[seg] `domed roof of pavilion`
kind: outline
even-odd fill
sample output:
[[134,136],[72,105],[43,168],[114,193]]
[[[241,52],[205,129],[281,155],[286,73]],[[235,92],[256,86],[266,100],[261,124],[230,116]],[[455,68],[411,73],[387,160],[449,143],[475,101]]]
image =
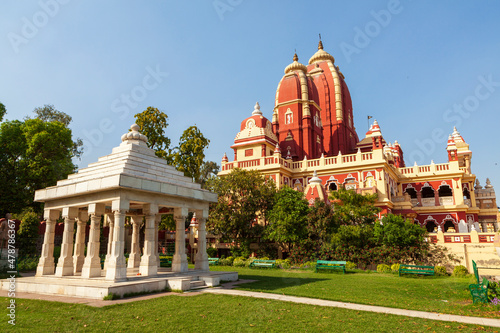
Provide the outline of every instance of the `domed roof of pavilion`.
[[113,149],[111,154],[99,158],[97,162],[91,163],[85,168],[79,169],[77,173],[69,175],[67,179],[59,180],[55,186],[35,191],[35,201],[43,202],[54,201],[93,195],[97,193],[118,193],[117,190],[128,190],[143,193],[154,193],[158,197],[167,197],[174,196],[182,197],[186,200],[199,200],[213,202],[217,200],[217,195],[208,191],[201,189],[201,185],[192,181],[189,177],[185,177],[183,173],[178,171],[165,160],[156,156],[155,151],[147,146],[147,137],[139,131],[138,124],[133,124],[128,132],[121,136],[121,144]]

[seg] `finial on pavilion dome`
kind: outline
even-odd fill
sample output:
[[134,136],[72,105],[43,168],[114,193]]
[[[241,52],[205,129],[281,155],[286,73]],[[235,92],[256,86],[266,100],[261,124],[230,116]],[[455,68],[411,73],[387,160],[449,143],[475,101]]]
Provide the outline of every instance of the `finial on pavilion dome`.
[[262,115],[262,112],[260,110],[260,106],[258,102],[257,101],[254,107],[254,112],[253,110],[252,115]]
[[489,178],[486,178],[486,184],[485,188],[493,188],[493,185],[491,185],[491,182]]
[[299,60],[297,55],[296,51],[296,49],[293,57],[293,61],[298,61]]
[[130,131],[122,135],[121,138],[122,142],[131,141],[129,142],[133,143],[138,141],[139,145],[142,142],[147,145],[148,139],[147,137],[139,132],[140,126],[134,123],[130,128]]
[[228,162],[228,158],[226,153],[224,153],[222,160],[222,162]]

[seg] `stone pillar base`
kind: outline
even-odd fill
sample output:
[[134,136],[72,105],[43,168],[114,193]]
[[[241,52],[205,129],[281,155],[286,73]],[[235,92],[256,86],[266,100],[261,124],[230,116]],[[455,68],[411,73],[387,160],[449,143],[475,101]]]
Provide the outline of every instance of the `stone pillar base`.
[[136,254],[131,254],[128,259],[127,267],[130,268],[136,268],[140,266],[141,259],[139,253],[134,253]]
[[125,264],[116,266],[112,263],[108,263],[108,268],[106,271],[106,280],[111,281],[118,281],[125,280],[126,278],[127,272],[127,268]]
[[197,259],[195,263],[195,268],[196,270],[209,271],[209,264],[208,259]]
[[55,271],[55,276],[61,277],[64,276],[73,275],[74,272],[73,261],[71,257],[67,258],[60,263],[62,264],[58,264]]
[[144,276],[150,276],[157,275],[158,271],[158,267],[156,264],[156,262],[153,262],[153,265],[143,265],[139,266],[139,273]]
[[85,261],[83,268],[82,266],[82,271],[81,276],[87,278],[96,277],[100,277],[101,275],[101,270],[100,259],[98,258],[100,260],[95,260],[91,262]]
[[185,254],[181,255],[175,255],[173,256],[172,265],[172,272],[187,272],[188,270],[188,268],[187,255]]
[[55,270],[55,266],[52,262],[52,265],[48,264],[41,265],[37,266],[36,275],[36,276],[49,275],[53,275]]

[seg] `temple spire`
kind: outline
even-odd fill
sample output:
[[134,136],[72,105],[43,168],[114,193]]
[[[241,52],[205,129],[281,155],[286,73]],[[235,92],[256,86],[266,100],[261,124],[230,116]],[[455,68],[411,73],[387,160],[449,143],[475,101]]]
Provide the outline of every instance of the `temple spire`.
[[319,34],[319,39],[318,50],[323,50],[323,45],[321,39],[321,34]]

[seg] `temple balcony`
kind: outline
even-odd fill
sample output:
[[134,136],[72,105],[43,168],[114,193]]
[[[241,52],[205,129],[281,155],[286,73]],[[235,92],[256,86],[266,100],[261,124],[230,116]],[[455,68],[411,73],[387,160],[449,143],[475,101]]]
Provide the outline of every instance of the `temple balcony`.
[[382,153],[378,154],[375,152],[369,152],[363,153],[359,152],[354,154],[344,155],[339,154],[338,156],[328,157],[323,156],[317,159],[294,161],[275,156],[271,156],[254,159],[240,161],[226,162],[222,162],[221,171],[223,174],[229,172],[234,168],[258,169],[262,171],[280,166],[288,169],[292,172],[299,172],[317,168],[337,166],[339,167],[361,165],[365,163],[383,163],[387,161]]

